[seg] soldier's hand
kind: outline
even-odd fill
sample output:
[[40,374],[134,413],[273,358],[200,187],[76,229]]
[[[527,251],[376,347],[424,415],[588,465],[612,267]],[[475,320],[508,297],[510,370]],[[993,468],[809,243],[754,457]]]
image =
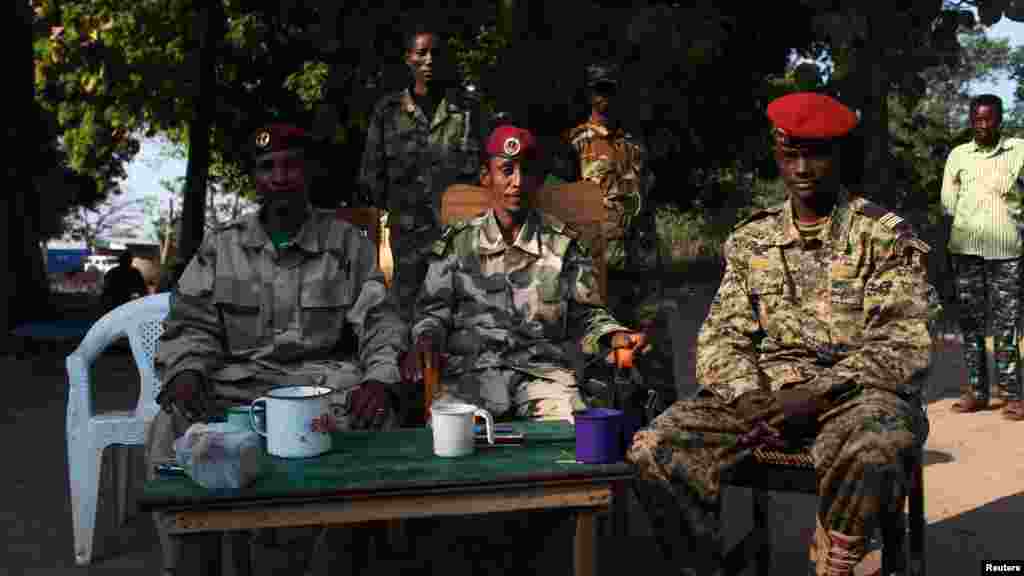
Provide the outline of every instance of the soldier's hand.
[[754,446],[752,447],[765,446],[775,449],[780,449],[785,447],[786,443],[781,433],[776,428],[771,426],[763,421],[760,421],[753,424],[751,430],[740,437],[739,441],[742,446]]
[[767,422],[770,426],[794,429],[802,429],[810,427],[815,421],[817,416],[826,409],[827,403],[824,398],[806,389],[783,389],[775,393],[772,403],[754,416],[754,420]]
[[351,409],[351,423],[353,429],[380,429],[389,418],[393,418],[397,412],[399,402],[383,383],[369,379],[352,392],[350,397]]
[[634,354],[638,352],[643,353],[647,351],[648,347],[648,338],[645,332],[636,332],[618,331],[611,334],[610,343],[612,350],[607,359],[609,363],[613,363],[620,368],[628,368],[632,367]]
[[406,352],[400,365],[400,370],[403,381],[408,382],[418,382],[422,381],[424,377],[423,372],[425,365],[425,361],[428,356],[437,361],[439,356],[434,339],[429,335],[425,334],[418,337],[412,349]]
[[160,394],[161,406],[164,411],[171,413],[177,413],[190,422],[198,422],[206,416],[209,398],[205,380],[199,372],[192,370],[188,370],[178,374],[166,385],[166,389]]

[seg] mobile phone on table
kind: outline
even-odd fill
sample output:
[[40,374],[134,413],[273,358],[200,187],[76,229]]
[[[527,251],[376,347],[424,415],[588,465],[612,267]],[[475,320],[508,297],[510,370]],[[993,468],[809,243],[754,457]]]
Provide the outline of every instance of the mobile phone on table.
[[188,475],[185,468],[175,463],[160,463],[154,465],[154,471],[157,476],[164,477],[187,477]]
[[[495,445],[522,445],[525,441],[525,435],[517,430],[510,424],[496,424],[494,427]],[[487,439],[485,425],[476,425],[474,429],[476,443],[481,444],[487,444]]]

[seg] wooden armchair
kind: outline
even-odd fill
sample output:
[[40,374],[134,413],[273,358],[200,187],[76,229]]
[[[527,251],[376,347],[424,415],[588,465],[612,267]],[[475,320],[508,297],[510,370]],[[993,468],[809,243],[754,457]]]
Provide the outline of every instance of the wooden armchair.
[[362,229],[367,237],[378,247],[377,256],[377,263],[385,274],[386,285],[390,287],[392,272],[390,248],[387,242],[386,230],[382,223],[382,211],[376,208],[368,207],[342,207],[335,210],[337,218],[344,220]]

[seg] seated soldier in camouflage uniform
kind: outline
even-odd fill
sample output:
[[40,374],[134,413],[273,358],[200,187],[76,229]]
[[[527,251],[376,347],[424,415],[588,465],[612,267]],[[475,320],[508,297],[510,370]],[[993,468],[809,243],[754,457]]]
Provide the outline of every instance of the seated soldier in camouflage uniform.
[[712,575],[720,558],[719,512],[721,475],[759,446],[810,440],[818,482],[816,568],[818,575],[848,575],[865,554],[865,541],[883,511],[900,505],[906,492],[905,455],[923,440],[928,428],[921,406],[921,377],[930,366],[929,295],[924,259],[929,249],[900,217],[841,188],[838,177],[838,138],[852,130],[858,120],[852,111],[826,95],[797,93],[773,101],[767,111],[777,130],[775,155],[789,196],[785,203],[756,213],[739,225],[725,245],[726,272],[698,338],[697,371],[700,394],[694,399],[678,401],[635,436],[627,457],[639,468],[637,491],[666,553],[692,574]]
[[[528,201],[543,179],[534,136],[528,131],[506,124],[495,129],[487,140],[482,184],[492,192],[492,208],[476,218],[450,226],[434,246],[425,281],[418,298],[412,336],[420,353],[444,349],[450,356],[442,377],[442,391],[437,401],[463,400],[484,407],[498,416],[509,413],[528,418],[572,420],[572,412],[585,407],[571,370],[568,350],[582,340],[584,353],[595,354],[601,343],[615,347],[646,346],[646,337],[621,325],[606,311],[595,283],[593,262],[573,230],[549,215],[530,208]],[[418,379],[423,368],[412,359],[406,366],[409,379]]]
[[[208,235],[177,283],[154,360],[163,385],[157,399],[162,409],[149,428],[146,447],[147,469],[155,462],[174,460],[173,442],[193,423],[205,421],[232,405],[246,405],[274,386],[324,384],[339,390],[338,402],[349,405],[349,415],[339,414],[336,424],[342,428],[376,428],[394,422],[399,399],[399,355],[407,348],[407,327],[397,316],[376,263],[375,248],[359,229],[337,218],[334,211],[313,210],[309,202],[308,137],[300,127],[276,123],[258,131],[253,139],[252,173],[262,208]],[[172,572],[177,560],[175,549],[165,541],[166,569]],[[357,350],[356,363],[338,359],[348,347]]]

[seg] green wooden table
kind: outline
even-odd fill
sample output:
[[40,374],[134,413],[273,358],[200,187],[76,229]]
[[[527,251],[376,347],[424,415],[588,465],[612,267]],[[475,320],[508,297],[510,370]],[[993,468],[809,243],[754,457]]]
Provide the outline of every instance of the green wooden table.
[[263,528],[348,524],[408,518],[562,508],[577,510],[577,527],[574,556],[576,574],[595,574],[594,514],[609,507],[614,489],[633,476],[629,464],[588,465],[574,462],[575,432],[569,422],[520,422],[513,425],[526,433],[526,445],[485,447],[470,456],[452,459],[433,456],[431,430],[425,428],[378,432],[347,432],[334,435],[332,452],[314,459],[292,460],[267,457],[265,473],[255,484],[240,490],[210,491],[184,478],[160,478],[147,482],[138,503],[142,509],[157,512],[171,536],[200,532],[232,532]]

